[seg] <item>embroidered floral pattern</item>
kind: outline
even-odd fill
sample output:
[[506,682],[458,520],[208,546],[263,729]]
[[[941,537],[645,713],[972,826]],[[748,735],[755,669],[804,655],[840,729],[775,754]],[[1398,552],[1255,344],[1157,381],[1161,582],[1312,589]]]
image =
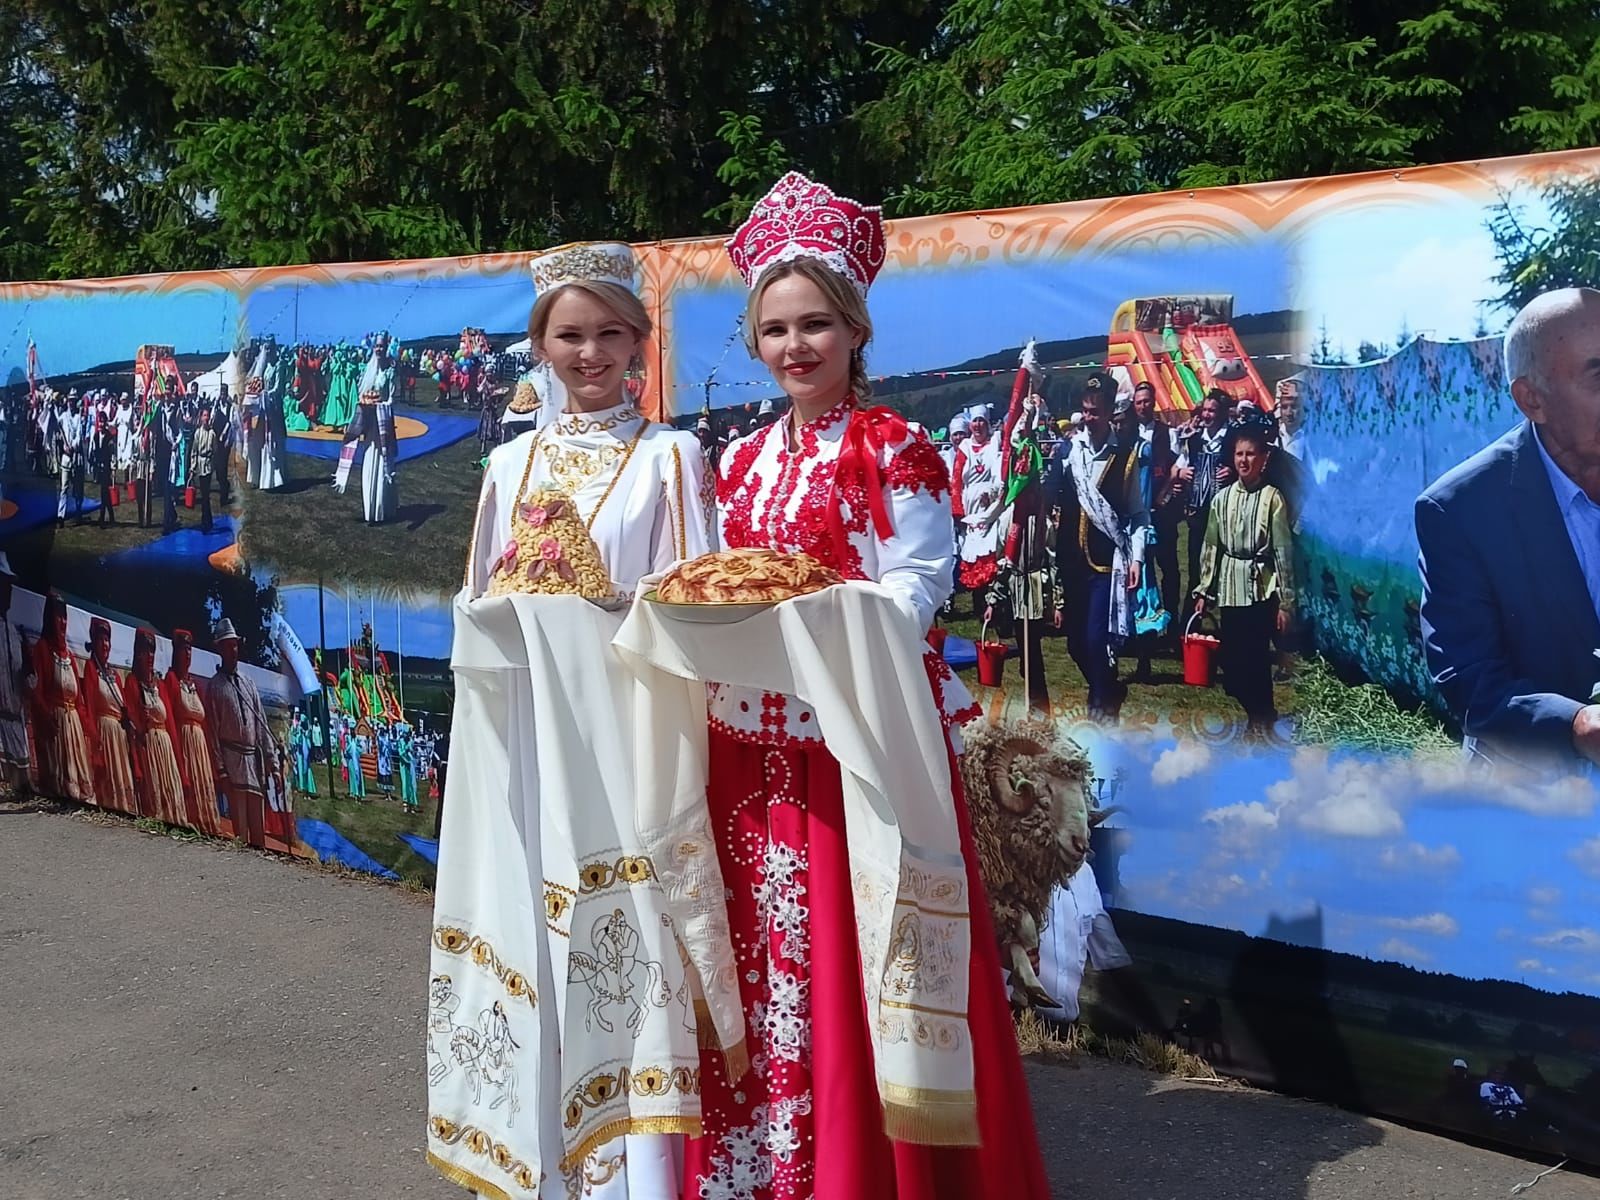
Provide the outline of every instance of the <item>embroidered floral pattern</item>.
[[756,839],[752,854],[735,853],[728,869],[736,869],[742,885],[726,877],[735,890],[729,909],[751,1047],[751,1069],[735,1090],[728,1085],[720,1064],[710,1059],[702,1072],[709,1153],[689,1195],[700,1200],[813,1200],[815,1136],[811,1067],[811,960],[808,857],[805,845],[806,806],[789,759],[783,753],[767,753],[765,757],[765,788],[731,810],[717,815],[719,844],[737,849]]

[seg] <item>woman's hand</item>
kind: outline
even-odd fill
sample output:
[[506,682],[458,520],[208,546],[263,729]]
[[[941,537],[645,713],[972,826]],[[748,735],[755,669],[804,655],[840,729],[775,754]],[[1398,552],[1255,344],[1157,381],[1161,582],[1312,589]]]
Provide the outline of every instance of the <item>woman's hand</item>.
[[1135,561],[1129,564],[1127,583],[1128,590],[1135,590],[1140,587],[1142,579],[1142,563]]
[[1205,596],[1199,596],[1195,598],[1194,612],[1198,615],[1204,615],[1207,607],[1207,602]]
[[993,604],[986,606],[983,613],[982,619],[985,624],[993,622]]
[[1287,634],[1289,626],[1289,613],[1285,610],[1281,608],[1277,611],[1276,618],[1276,631],[1279,636],[1283,636]]

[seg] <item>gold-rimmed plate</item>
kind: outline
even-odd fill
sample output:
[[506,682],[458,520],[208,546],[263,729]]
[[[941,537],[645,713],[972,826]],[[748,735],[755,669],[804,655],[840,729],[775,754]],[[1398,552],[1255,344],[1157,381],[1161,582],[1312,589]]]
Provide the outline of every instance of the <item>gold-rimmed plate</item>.
[[646,593],[644,599],[658,608],[673,619],[692,623],[719,624],[737,623],[776,606],[777,601],[717,603],[675,603],[661,600],[656,589]]

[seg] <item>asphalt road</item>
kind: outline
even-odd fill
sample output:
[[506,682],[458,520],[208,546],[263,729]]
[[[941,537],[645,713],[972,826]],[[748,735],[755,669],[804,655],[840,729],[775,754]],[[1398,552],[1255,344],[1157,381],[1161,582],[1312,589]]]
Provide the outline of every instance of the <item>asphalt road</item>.
[[[423,1159],[422,1019],[429,907],[420,895],[230,848],[161,838],[109,819],[0,807],[0,1200],[176,1200],[183,1197],[444,1199],[465,1194],[435,1176]],[[1029,1066],[1036,1114],[1057,1197],[1096,1200],[1490,1200],[1537,1174],[1541,1165],[1328,1108],[1259,1093],[1182,1083],[1098,1061]],[[1538,1183],[1529,1200],[1600,1200],[1600,1179],[1561,1172]]]

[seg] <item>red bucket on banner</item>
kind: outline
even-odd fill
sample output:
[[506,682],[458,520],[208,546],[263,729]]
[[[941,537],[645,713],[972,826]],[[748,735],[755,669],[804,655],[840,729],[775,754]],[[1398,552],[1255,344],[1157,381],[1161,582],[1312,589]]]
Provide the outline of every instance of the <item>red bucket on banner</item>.
[[109,488],[109,503],[112,507],[116,507],[120,501],[120,496],[119,485],[112,483]]
[[192,509],[195,504],[196,490],[193,484],[185,487],[184,502],[186,508]]
[[1211,687],[1214,681],[1217,651],[1220,645],[1219,638],[1206,634],[1198,634],[1191,632],[1195,622],[1202,615],[1196,611],[1187,623],[1182,641],[1183,645],[1183,676],[1185,685],[1201,687]]
[[1003,681],[1004,667],[1007,650],[1006,644],[998,640],[990,641],[987,636],[987,623],[985,623],[976,648],[978,659],[978,677],[980,685],[988,687],[1000,687]]

